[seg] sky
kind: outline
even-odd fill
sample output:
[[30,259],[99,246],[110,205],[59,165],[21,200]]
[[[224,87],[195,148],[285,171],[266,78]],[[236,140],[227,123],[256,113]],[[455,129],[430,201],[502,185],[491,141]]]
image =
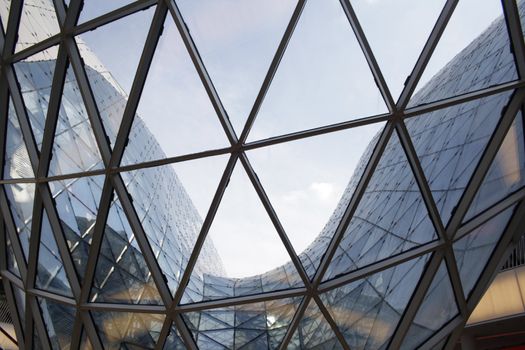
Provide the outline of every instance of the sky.
[[[337,0],[309,0],[292,37],[248,138],[252,141],[306,129],[383,113],[387,110],[349,24]],[[178,4],[236,132],[240,134],[295,5],[294,0],[179,0]],[[336,206],[366,146],[383,125],[382,123],[254,150],[247,153],[297,253],[307,247],[322,229]],[[148,76],[138,112],[167,155],[174,156],[228,146],[228,142],[172,20],[168,18]],[[244,277],[264,272],[285,263],[289,258],[241,165],[237,164],[209,234],[215,245],[230,277]],[[357,0],[351,1],[394,98],[398,96],[444,4],[445,0]],[[83,39],[128,93],[154,11],[149,9],[82,35]],[[499,0],[461,0],[422,78],[419,88],[502,13]],[[228,157],[218,156],[173,165],[201,216],[205,217]],[[81,22],[129,2],[91,0],[86,2]]]

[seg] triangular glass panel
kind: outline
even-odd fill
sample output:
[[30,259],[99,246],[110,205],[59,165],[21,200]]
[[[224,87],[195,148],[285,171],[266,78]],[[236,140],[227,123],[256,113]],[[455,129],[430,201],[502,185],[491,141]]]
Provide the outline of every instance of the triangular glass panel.
[[130,3],[134,0],[113,0],[109,1],[103,0],[89,0],[84,2],[80,15],[79,19],[79,23],[85,22],[89,20],[100,16],[117,9]]
[[0,19],[2,23],[3,29],[3,31],[4,35],[7,31],[7,28],[9,15],[11,4],[11,0],[4,0],[0,5]]
[[171,16],[167,16],[164,26],[164,30],[156,49],[138,107],[138,116],[135,116],[129,137],[129,141],[124,153],[123,164],[132,164],[211,149],[226,147],[230,145],[208,96]]
[[26,109],[37,145],[40,149],[42,141],[50,96],[58,51],[58,46],[54,46],[14,64],[15,69]]
[[376,262],[429,242],[437,238],[436,232],[431,221],[424,201],[413,173],[396,132],[394,132],[389,141],[360,202],[348,226],[324,277],[326,280]]
[[104,346],[109,349],[151,349],[155,348],[165,317],[163,314],[136,313],[124,312],[112,312],[108,311],[102,312],[96,312],[91,312],[99,335]]
[[465,296],[466,298],[472,290],[482,272],[494,249],[499,241],[502,234],[505,229],[514,209],[514,206],[507,209],[491,219],[454,243],[454,253]]
[[[411,106],[423,104],[462,94],[517,79],[517,74],[504,18],[501,16],[502,10],[501,2],[497,0],[478,1],[474,0],[463,0],[458,3],[418,85],[417,91],[410,102]],[[476,20],[472,20],[474,13]]]
[[82,331],[82,333],[80,343],[80,350],[93,350],[93,347],[85,329],[85,327]]
[[46,211],[43,210],[40,240],[38,254],[36,278],[36,287],[43,290],[67,296],[72,296],[71,290],[64,266]]
[[75,322],[75,317],[76,311],[74,307],[70,306],[47,299],[38,297],[38,299],[42,313],[42,315],[50,342],[53,349],[70,349],[71,345],[73,329]]
[[22,325],[25,325],[25,314],[26,310],[25,306],[26,300],[26,295],[24,291],[13,284],[11,284],[13,292],[16,310],[17,310],[20,321]]
[[185,350],[187,349],[181,337],[179,332],[174,323],[173,323],[171,327],[170,332],[164,344],[163,349],[166,350]]
[[7,266],[8,270],[16,275],[16,276],[21,277],[20,271],[18,267],[18,265],[9,236],[6,231],[5,235],[6,239],[6,254]]
[[52,156],[49,171],[49,175],[61,175],[71,173],[82,172],[99,169],[103,168],[102,160],[89,118],[83,102],[81,93],[71,66],[67,71],[55,135]]
[[213,347],[218,347],[230,349],[277,349],[281,343],[301,300],[300,298],[289,298],[285,299],[278,299],[265,302],[246,304],[223,308],[211,309],[183,314],[184,319],[200,349],[207,349]]
[[425,255],[371,275],[361,280],[356,281],[330,291],[320,296],[351,349],[380,349],[387,345],[399,322],[406,308],[422,274],[430,255]]
[[29,178],[34,177],[34,173],[20,127],[11,99],[9,99],[8,116],[6,135],[5,151],[4,156],[5,157],[3,173],[4,179]]
[[[112,145],[114,145],[123,114],[144,45],[153,14],[153,8],[141,11],[80,35],[76,39],[100,114],[107,134]],[[103,3],[111,3],[106,1],[99,1]],[[133,36],[132,42],[128,39]],[[125,61],[121,57],[126,57]],[[93,0],[88,2],[92,4]]]
[[183,302],[191,302],[208,299],[213,299],[252,294],[301,286],[302,282],[283,244],[248,177],[239,161],[236,165],[214,219],[192,274],[191,281],[186,290]]
[[401,349],[416,349],[422,343],[458,314],[458,309],[445,262],[443,260],[436,274],[408,331],[401,346]]
[[144,257],[140,249],[118,198],[116,198],[111,205],[108,216],[96,267],[93,286],[91,292],[91,301],[96,302],[106,302],[136,304],[162,304],[161,299]]
[[18,33],[18,39],[15,50],[17,52],[29,47],[59,33],[60,29],[53,2],[52,1],[28,0],[24,1],[22,11]]
[[200,1],[184,0],[178,2],[185,21],[197,46],[209,73],[228,112],[230,119],[239,135],[242,131],[245,123],[265,76],[297,3],[297,0],[253,0],[248,2],[240,0],[214,0]]
[[19,183],[17,184],[4,184],[3,186],[5,190],[11,210],[12,215],[14,220],[21,245],[27,261],[29,253],[29,241],[31,234],[31,226],[33,211],[33,207],[35,191],[35,183]]
[[336,336],[330,325],[320,310],[315,301],[311,299],[300,321],[298,326],[293,335],[287,348],[296,349],[316,349],[339,350],[343,348]]
[[82,281],[87,265],[89,250],[96,219],[98,212],[98,205],[100,200],[102,189],[101,184],[104,180],[104,176],[97,176],[95,177],[86,177],[75,179],[71,182],[67,184],[54,182],[49,183],[52,188],[61,188],[54,195],[55,205],[76,270]]
[[525,185],[525,143],[523,133],[524,130],[522,114],[518,113],[496,155],[464,219],[468,220],[504,198],[511,193],[521,188]]
[[321,126],[386,112],[386,107],[355,36],[339,2],[335,0],[314,0],[308,2],[294,32],[265,100],[262,105],[249,138],[253,140]]
[[133,200],[133,204],[159,264],[164,273],[171,291],[174,294],[202,227],[203,219],[206,215],[221,178],[229,156],[216,156],[191,161],[121,173],[126,185],[127,189]]
[[406,120],[406,124],[435,201],[443,222],[446,226],[460,198],[463,193],[482,154],[500,119],[502,111],[507,105],[511,92],[505,92],[432,112]]
[[325,135],[253,150],[248,152],[248,156],[285,230],[297,253],[303,252],[300,257],[309,275],[313,276],[323,254],[345,211],[377,141],[378,135],[385,123],[378,123],[367,126],[338,132]]
[[422,2],[417,0],[387,1],[386,2],[370,1],[351,1],[357,16],[392,94],[395,101],[400,94],[407,78],[410,74],[431,32],[446,1],[442,0],[435,0]]

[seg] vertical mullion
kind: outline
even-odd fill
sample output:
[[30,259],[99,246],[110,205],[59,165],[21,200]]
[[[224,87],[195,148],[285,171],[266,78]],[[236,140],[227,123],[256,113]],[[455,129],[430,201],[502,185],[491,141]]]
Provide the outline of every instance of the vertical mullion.
[[322,301],[319,295],[314,295],[313,299],[314,299],[318,307],[326,320],[332,329],[337,338],[339,342],[345,350],[350,350],[350,348],[344,336],[340,330],[332,316]]
[[193,350],[197,350],[198,348],[196,343],[187,327],[184,322],[182,318],[181,314],[176,314],[174,317],[173,321],[175,324],[178,330],[183,341],[187,348]]
[[286,350],[288,347],[288,345],[292,338],[300,323],[309,304],[312,299],[312,295],[305,295],[298,307],[291,321],[280,345],[278,349],[281,350]]
[[5,193],[5,189],[0,187],[0,204],[1,210],[3,217],[4,226],[7,236],[9,236],[14,255],[21,275],[22,280],[25,282],[27,277],[27,265],[24,252],[19,240],[18,234],[14,220],[9,206],[7,197]]
[[404,88],[397,102],[397,108],[400,110],[404,110],[408,103],[428,63],[441,36],[444,31],[451,16],[459,0],[448,0],[444,6],[431,33],[411,73],[408,78]]
[[15,331],[17,338],[17,344],[20,350],[25,350],[26,348],[24,340],[24,330],[21,324],[21,320],[19,316],[17,303],[14,295],[13,288],[14,288],[9,281],[4,278],[0,278],[3,284],[6,298],[7,302],[9,308]]
[[444,256],[448,271],[454,295],[461,315],[466,318],[468,313],[467,308],[467,304],[464,296],[462,282],[460,277],[458,268],[453,250],[453,245],[451,244],[445,248]]
[[396,109],[396,106],[387,84],[366,37],[353,8],[349,0],[340,0],[341,5],[350,24],[362,50],[366,60],[384,101],[390,113],[394,113]]
[[13,53],[15,49],[16,44],[18,37],[18,30],[20,23],[20,19],[22,14],[23,6],[23,1],[11,1],[10,11],[8,17],[7,29],[5,34],[2,55],[4,60],[8,60],[8,59]]
[[170,335],[171,331],[172,320],[169,314],[167,314],[164,320],[163,325],[159,334],[159,337],[155,345],[154,349],[156,350],[160,350],[164,349],[167,338]]

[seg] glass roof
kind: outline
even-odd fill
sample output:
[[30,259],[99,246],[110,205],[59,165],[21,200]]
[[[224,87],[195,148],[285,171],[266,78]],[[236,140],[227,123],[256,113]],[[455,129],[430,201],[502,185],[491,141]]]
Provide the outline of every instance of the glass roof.
[[524,113],[525,46],[519,13],[525,13],[525,1],[433,1],[423,4],[410,0],[396,2],[336,0],[196,0],[68,0],[0,0],[0,84],[0,174],[0,272],[13,330],[10,341],[31,348],[76,349],[162,348],[167,349],[394,349],[454,345],[458,332],[488,285],[525,210]]

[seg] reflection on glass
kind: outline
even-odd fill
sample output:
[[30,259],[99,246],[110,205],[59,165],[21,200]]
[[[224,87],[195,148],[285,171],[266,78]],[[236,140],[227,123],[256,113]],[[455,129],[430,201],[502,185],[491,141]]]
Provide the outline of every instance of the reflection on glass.
[[2,23],[3,29],[3,33],[5,34],[7,30],[8,21],[9,13],[11,5],[11,0],[5,0],[7,1],[3,1],[0,5],[0,18]]
[[169,334],[164,344],[163,350],[185,350],[187,349],[183,342],[177,329],[174,323],[172,326]]
[[62,181],[50,183],[54,198],[58,216],[61,222],[71,255],[77,271],[81,279],[83,278],[87,265],[89,250],[96,219],[98,212],[98,207],[103,185],[104,176],[98,176],[96,177],[87,177],[75,179],[71,181]]
[[406,80],[410,74],[427,40],[446,1],[442,0],[423,1],[413,0],[397,0],[395,1],[351,1],[359,21],[369,42],[376,59],[389,87],[395,101],[400,94]]
[[93,285],[91,291],[91,301],[96,302],[107,302],[137,304],[161,304],[160,296],[147,265],[123,210],[119,200],[115,199],[110,208],[96,267]]
[[355,36],[339,2],[335,0],[314,0],[308,1],[287,48],[248,139],[254,140],[354,119],[386,112],[386,107]]
[[158,339],[165,316],[160,314],[137,313],[115,312],[96,312],[91,312],[99,335],[106,350],[117,350],[129,348],[146,349],[153,349]]
[[30,122],[37,146],[41,147],[50,96],[58,50],[58,45],[47,49],[14,64],[14,66],[20,86],[23,99]]
[[356,281],[323,294],[321,298],[332,316],[351,349],[380,349],[387,345],[401,317],[422,274],[430,255],[426,255],[369,276],[362,280]]
[[290,341],[289,348],[296,349],[327,349],[338,350],[343,349],[331,327],[325,318],[313,298],[311,299],[300,322],[295,332]]
[[48,299],[41,298],[39,297],[38,299],[49,338],[53,349],[69,349],[71,344],[72,339],[71,338],[75,321],[75,308],[54,302]]
[[306,249],[325,227],[331,226],[333,219],[330,218],[342,196],[351,197],[353,190],[348,188],[348,183],[358,166],[362,164],[366,165],[367,159],[361,158],[374,136],[384,126],[384,122],[361,128],[357,128],[312,138],[257,149],[248,152],[249,159],[264,187],[288,236],[292,242],[296,251],[301,252]]
[[7,184],[3,185],[8,199],[11,211],[19,237],[26,259],[28,259],[29,249],[29,239],[31,235],[31,226],[33,211],[33,206],[35,191],[35,184],[31,183],[20,183],[18,184]]
[[235,0],[207,0],[201,1],[183,0],[177,2],[186,23],[197,46],[222,101],[236,130],[237,134],[241,133],[264,78],[294,10],[297,0],[253,0],[249,1]]
[[521,113],[518,113],[495,157],[464,219],[467,220],[478,214],[505,197],[509,194],[519,189],[525,185],[525,156],[523,130],[523,119]]
[[49,175],[61,175],[69,173],[81,172],[103,168],[102,161],[89,119],[73,70],[69,66],[66,76],[58,119],[53,146],[53,151],[49,169]]
[[458,310],[447,269],[444,260],[440,266],[408,331],[402,344],[401,349],[416,349],[419,345],[443,326],[457,314]]
[[436,239],[436,233],[415,179],[396,132],[391,137],[362,198],[324,277],[325,280],[381,260]]
[[23,6],[18,33],[18,39],[15,50],[17,52],[29,47],[46,39],[60,32],[60,30],[54,6],[51,1],[33,0],[27,0],[23,2]]
[[301,299],[279,299],[266,302],[241,305],[226,308],[214,309],[188,313],[183,315],[184,319],[200,349],[209,349],[217,346],[217,342],[226,348],[231,349],[274,349],[278,348],[299,305]]
[[138,107],[138,117],[135,116],[129,137],[129,141],[124,153],[123,164],[132,164],[190,153],[229,146],[229,142],[203,85],[172,18],[168,15],[164,24],[164,29],[151,64]]
[[510,45],[505,20],[501,17],[502,11],[501,1],[495,0],[478,1],[474,0],[463,0],[458,3],[418,85],[416,93],[411,100],[409,105],[413,106],[451,97],[517,79],[517,74]]
[[408,119],[406,125],[412,139],[413,143],[444,224],[448,223],[453,211],[465,189],[477,164],[487,144],[501,117],[501,112],[508,102],[511,92],[498,94]]
[[40,240],[38,255],[38,261],[36,277],[36,286],[41,289],[51,292],[68,296],[72,296],[72,292],[66,274],[62,259],[55,240],[47,214],[44,209],[42,221]]
[[6,254],[7,266],[8,270],[16,275],[16,276],[21,277],[20,270],[19,272],[18,264],[16,260],[11,242],[11,241],[7,233],[6,234]]
[[34,176],[33,169],[30,161],[25,143],[21,132],[19,123],[13,107],[12,100],[9,100],[8,117],[6,134],[4,170],[3,171],[4,179],[27,178]]
[[463,288],[464,293],[467,298],[477,281],[501,236],[513,212],[514,207],[510,207],[473,231],[467,235],[458,240],[454,244],[454,253]]

